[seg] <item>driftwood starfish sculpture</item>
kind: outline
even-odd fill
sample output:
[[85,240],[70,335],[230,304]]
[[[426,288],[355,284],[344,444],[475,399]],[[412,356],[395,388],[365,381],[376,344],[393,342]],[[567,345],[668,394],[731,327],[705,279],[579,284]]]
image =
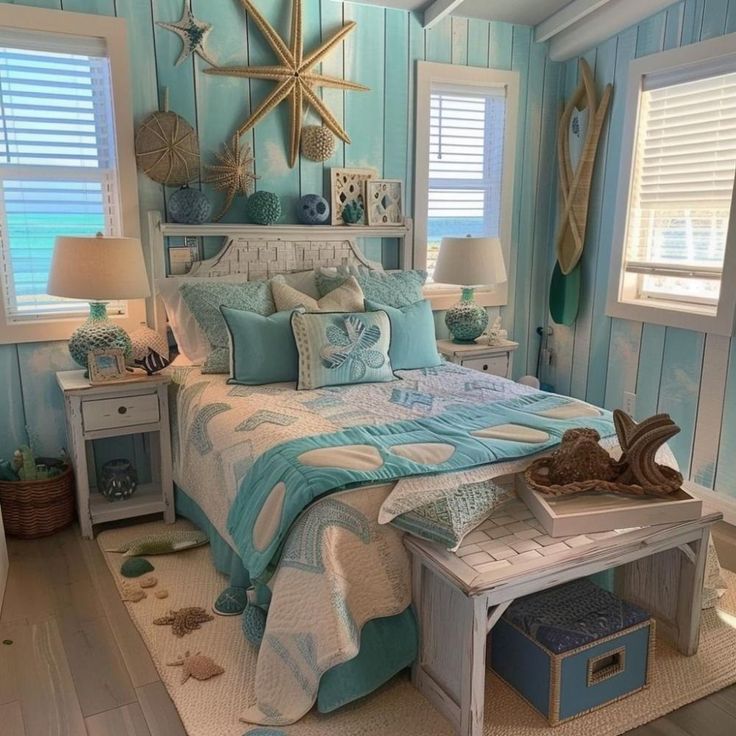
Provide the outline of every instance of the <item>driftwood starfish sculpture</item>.
[[612,415],[622,453],[621,458],[615,462],[599,444],[599,433],[591,428],[571,429],[564,433],[560,447],[550,455],[534,461],[524,474],[531,487],[545,494],[560,496],[591,492],[616,493],[626,495],[667,497],[681,488],[683,478],[679,471],[656,463],[656,456],[659,449],[681,430],[667,414],[660,414],[638,423],[622,411],[616,409]]
[[206,69],[205,73],[210,74],[276,81],[277,85],[238,130],[239,137],[249,130],[285,100],[289,100],[290,114],[290,127],[289,164],[293,169],[299,153],[304,107],[311,107],[333,133],[347,143],[351,142],[349,137],[338,121],[315,91],[315,87],[322,87],[358,91],[369,90],[366,86],[346,80],[318,73],[314,70],[356,26],[355,22],[349,22],[314,50],[305,55],[303,46],[302,9],[302,0],[292,0],[291,34],[288,46],[256,8],[251,0],[240,0],[246,12],[261,32],[280,62],[276,65],[239,67],[218,67]]

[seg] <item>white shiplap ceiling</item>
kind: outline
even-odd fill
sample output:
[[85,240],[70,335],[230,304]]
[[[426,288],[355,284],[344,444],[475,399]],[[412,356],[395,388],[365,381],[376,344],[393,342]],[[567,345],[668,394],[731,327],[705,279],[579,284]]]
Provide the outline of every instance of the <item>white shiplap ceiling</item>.
[[449,15],[527,25],[535,28],[535,40],[539,42],[550,41],[550,57],[556,61],[566,60],[586,51],[607,38],[657,12],[670,4],[674,0],[335,0],[339,2],[352,2],[413,11],[421,18],[425,27],[430,27]]

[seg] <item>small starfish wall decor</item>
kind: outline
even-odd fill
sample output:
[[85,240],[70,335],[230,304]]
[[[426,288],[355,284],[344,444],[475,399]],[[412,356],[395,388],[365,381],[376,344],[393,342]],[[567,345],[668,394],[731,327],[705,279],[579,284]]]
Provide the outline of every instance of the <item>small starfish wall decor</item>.
[[275,81],[276,86],[238,130],[238,138],[251,129],[284,101],[288,99],[290,124],[289,164],[293,169],[298,156],[305,107],[311,108],[320,116],[325,126],[346,143],[351,143],[349,136],[315,90],[322,87],[356,91],[368,91],[367,87],[358,83],[318,73],[315,69],[343,40],[356,26],[355,22],[350,21],[314,50],[305,54],[303,46],[302,11],[302,0],[292,0],[291,31],[289,45],[285,42],[257,9],[251,0],[240,0],[246,12],[262,34],[279,60],[276,65],[239,67],[217,67],[204,70],[209,74]]
[[196,19],[191,10],[191,0],[185,0],[182,17],[177,23],[156,22],[158,26],[174,33],[180,37],[182,42],[182,48],[175,65],[178,66],[193,54],[197,55],[209,64],[215,66],[216,62],[211,57],[206,47],[206,40],[212,29],[212,25]]
[[249,194],[256,177],[253,172],[253,159],[249,145],[239,145],[238,136],[234,136],[231,145],[224,144],[224,151],[216,156],[217,162],[206,167],[209,173],[205,178],[203,182],[212,184],[214,188],[226,193],[226,199],[220,211],[213,219],[218,222],[230,208],[236,196]]

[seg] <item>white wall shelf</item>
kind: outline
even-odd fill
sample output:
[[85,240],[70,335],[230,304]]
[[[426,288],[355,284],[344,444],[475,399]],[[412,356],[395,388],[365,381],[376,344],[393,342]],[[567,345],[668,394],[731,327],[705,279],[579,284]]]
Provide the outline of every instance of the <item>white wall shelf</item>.
[[298,225],[272,225],[268,226],[236,223],[209,223],[201,225],[191,225],[172,223],[160,223],[160,231],[166,237],[176,236],[185,237],[242,237],[273,240],[286,240],[293,241],[308,235],[311,240],[325,239],[334,240],[342,236],[347,239],[370,238],[408,238],[412,230],[412,220],[406,219],[403,224],[394,226],[374,226],[316,225],[312,226]]

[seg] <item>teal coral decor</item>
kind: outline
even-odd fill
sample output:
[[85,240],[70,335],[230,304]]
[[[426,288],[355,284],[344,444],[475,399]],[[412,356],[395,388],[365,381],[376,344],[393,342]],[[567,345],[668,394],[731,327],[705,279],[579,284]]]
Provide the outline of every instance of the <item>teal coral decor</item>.
[[447,311],[445,318],[446,325],[453,337],[454,343],[474,343],[487,327],[489,319],[486,309],[477,304],[474,299],[474,288],[463,288],[461,301],[451,307]]
[[168,215],[173,222],[185,224],[201,224],[207,222],[212,214],[212,206],[206,195],[202,192],[185,185],[176,191],[169,197],[168,206]]
[[255,648],[260,648],[261,643],[265,632],[266,620],[266,614],[260,607],[252,605],[248,605],[243,613],[242,622],[242,629],[245,637]]
[[250,221],[256,224],[263,225],[270,225],[276,223],[281,216],[282,212],[279,198],[276,194],[265,191],[258,191],[251,195],[246,202],[246,213]]
[[121,574],[127,578],[137,578],[154,570],[154,566],[147,560],[141,557],[134,557],[125,560],[122,564],[120,570]]
[[307,225],[313,225],[326,224],[330,216],[330,208],[326,199],[320,195],[314,194],[307,194],[300,199],[297,206],[297,217],[300,223]]
[[355,201],[347,202],[342,209],[342,218],[346,225],[355,225],[360,223],[364,215],[364,210],[362,205],[357,200]]
[[72,335],[69,344],[69,350],[72,357],[78,364],[86,369],[88,364],[88,355],[92,350],[118,348],[122,350],[127,363],[132,357],[132,343],[126,331],[108,318],[105,302],[91,302],[89,317]]

